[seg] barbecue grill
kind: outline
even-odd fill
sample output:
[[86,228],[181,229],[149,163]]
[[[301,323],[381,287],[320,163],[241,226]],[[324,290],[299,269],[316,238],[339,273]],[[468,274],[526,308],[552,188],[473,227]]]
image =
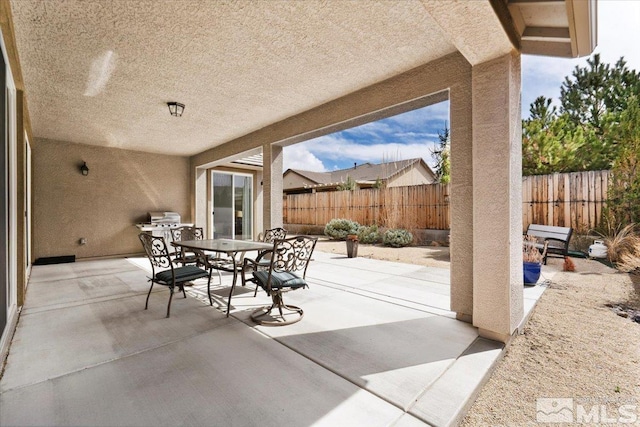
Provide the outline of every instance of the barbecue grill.
[[183,226],[193,226],[193,223],[182,223],[180,214],[176,212],[166,211],[155,211],[148,213],[149,222],[145,223],[139,223],[135,225],[140,231],[147,232],[158,237],[163,237],[168,244],[172,242],[171,229]]

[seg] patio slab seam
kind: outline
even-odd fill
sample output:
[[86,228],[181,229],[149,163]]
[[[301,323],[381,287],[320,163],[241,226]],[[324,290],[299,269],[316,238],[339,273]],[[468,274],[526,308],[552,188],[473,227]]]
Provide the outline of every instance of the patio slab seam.
[[455,314],[445,309],[404,299],[373,291],[345,285],[320,279],[314,279],[309,283],[314,285],[323,286],[329,288],[362,296],[384,302],[392,303],[398,306],[412,309],[428,313],[455,319]]
[[[395,402],[383,394],[369,388],[343,374],[338,370],[333,368],[320,360],[305,353],[288,344],[278,337],[274,337],[259,329],[255,328],[251,328],[256,332],[274,341],[331,373],[351,383],[362,390],[375,396],[403,411],[403,415],[408,415],[414,417],[429,426],[435,427],[455,425],[473,402],[477,394],[483,385],[489,378],[498,361],[503,357],[507,347],[503,346],[497,357],[493,358],[492,362],[486,371],[476,383],[473,392],[462,400],[458,406],[458,410],[454,412],[448,423],[444,424],[435,423],[423,415],[412,412],[422,397],[426,395],[431,389],[438,385],[440,380],[449,375],[459,367],[456,364],[481,342],[494,342],[481,337],[478,337],[471,342],[459,356],[439,375],[423,387],[423,388],[413,399],[408,405],[403,406]],[[243,320],[235,318],[248,326],[251,326],[249,319]],[[400,421],[402,414],[396,421]],[[236,317],[232,313],[231,317]]]
[[[312,357],[305,353],[295,349],[293,346],[287,344],[277,337],[273,337],[256,328],[250,328],[267,338],[274,341],[293,352],[315,364],[324,369],[332,374],[337,376],[354,385],[360,389],[377,397],[383,400],[389,404],[403,411],[404,414],[408,414],[407,410],[382,394],[363,386],[359,383],[351,379],[346,375],[341,374],[340,372],[332,368],[318,359]],[[236,318],[236,319],[249,326],[249,318],[246,322]]]
[[[477,337],[459,357],[428,387],[407,412],[422,421],[436,427],[448,427],[457,425],[473,403],[481,389],[491,376],[497,364],[504,356],[508,346],[482,337]],[[450,397],[445,401],[437,401],[444,395]],[[475,350],[482,350],[483,346],[485,351],[471,351]],[[483,367],[478,369],[478,363]],[[457,385],[454,391],[450,390]],[[446,411],[447,415],[443,416]]]
[[[399,276],[401,274],[395,274],[391,272],[394,268],[403,269],[408,267],[413,270],[419,270],[426,267],[420,265],[414,264],[400,263],[402,262],[384,260],[385,263],[392,264],[389,269],[386,269],[384,274]],[[343,258],[327,258],[330,260],[354,260],[352,259],[361,260],[365,260],[368,265],[370,260],[372,265],[378,266],[380,260],[376,260],[365,258],[347,258],[346,256]],[[346,265],[340,264],[338,266],[352,269],[370,272],[376,270],[373,270],[364,266],[352,265],[356,263],[350,261],[351,265]],[[324,259],[312,259],[311,262],[318,264],[326,264],[336,266],[333,264]],[[320,252],[323,256],[334,255],[330,253],[324,252]]]
[[[20,385],[21,386],[12,387],[5,390],[0,389],[0,394],[30,387],[58,379],[107,364],[126,359],[130,357],[157,350],[167,346],[205,334],[225,326],[232,321],[231,316],[223,321],[218,323],[213,323],[211,328],[205,331],[183,336],[177,339],[165,342],[159,345],[150,347],[119,356],[83,367],[79,369],[72,370],[64,373],[52,376],[42,380]],[[234,318],[232,319],[238,321],[238,319]],[[0,376],[0,382],[2,379]]]
[[[435,287],[445,291],[446,288],[450,288],[450,285],[447,283],[424,279],[425,278],[418,278],[406,275],[387,275],[391,278],[400,278],[404,281],[414,284],[418,285],[422,285],[426,284],[429,286]],[[314,277],[311,273],[308,277],[314,280],[321,280],[328,283],[336,283],[330,281],[326,279],[322,279],[318,277]],[[384,277],[381,277],[375,282],[379,282],[383,281]],[[356,286],[340,285],[347,287],[354,287]],[[382,275],[382,273],[376,273],[376,275]],[[442,293],[444,296],[445,294],[443,291]]]
[[[120,295],[104,296],[81,300],[75,300],[67,302],[48,305],[44,305],[33,307],[28,307],[24,308],[21,315],[30,315],[70,308],[81,306],[94,304],[121,299],[143,296],[147,294],[148,291],[144,291],[136,292],[132,291],[132,292]],[[156,290],[152,291],[152,295],[163,291],[165,289],[161,288]]]
[[[46,284],[60,282],[64,282],[77,279],[77,272],[74,272],[73,277],[67,277],[51,279],[43,279],[38,277],[34,278],[32,273],[28,280],[30,285]],[[109,277],[119,274],[128,273],[139,272],[140,268],[133,266],[133,268],[129,270],[129,269],[118,270],[117,272],[112,272],[99,274],[83,275],[83,278]]]

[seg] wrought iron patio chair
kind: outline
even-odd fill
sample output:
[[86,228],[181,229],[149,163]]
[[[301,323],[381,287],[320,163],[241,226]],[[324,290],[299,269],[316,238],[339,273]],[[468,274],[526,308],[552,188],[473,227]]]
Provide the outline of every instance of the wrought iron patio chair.
[[173,294],[176,287],[181,291],[186,299],[186,293],[184,289],[184,283],[204,277],[208,277],[209,283],[211,278],[211,273],[194,265],[188,265],[180,267],[175,267],[170,256],[166,243],[163,237],[156,237],[146,233],[140,233],[139,238],[152,267],[152,273],[149,279],[151,285],[146,299],[145,310],[147,309],[150,295],[154,284],[158,284],[169,288],[170,293],[166,318],[170,317],[170,311]]
[[[279,326],[291,324],[300,321],[305,313],[300,307],[285,304],[283,300],[283,294],[290,291],[308,287],[306,280],[306,271],[318,238],[307,236],[296,236],[289,238],[275,240],[268,270],[257,270],[252,272],[253,277],[247,280],[255,283],[264,290],[272,299],[272,304],[255,310],[251,315],[252,320],[261,325],[274,326]],[[272,315],[272,311],[277,308],[280,316]],[[287,315],[295,316],[287,320]]]
[[[269,268],[271,261],[271,255],[272,250],[259,251],[257,258],[251,259],[253,258],[245,258],[241,272],[242,286],[246,286],[246,271],[255,271],[259,269],[263,269],[265,270]],[[280,227],[278,228],[269,229],[259,235],[258,240],[267,243],[274,243],[275,240],[280,239],[285,239],[287,234],[287,230]],[[257,285],[253,296],[256,296],[259,287]]]
[[[201,227],[187,226],[182,226],[170,229],[173,242],[174,241],[191,240],[202,240],[203,236],[203,230]],[[173,253],[174,257],[173,262],[184,265],[191,264],[197,264],[198,260],[198,254],[186,251],[181,247],[176,247]]]

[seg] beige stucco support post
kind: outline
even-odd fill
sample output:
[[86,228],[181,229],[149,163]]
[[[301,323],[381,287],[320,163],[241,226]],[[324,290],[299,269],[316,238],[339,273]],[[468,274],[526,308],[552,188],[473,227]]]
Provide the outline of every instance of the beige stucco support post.
[[471,323],[473,311],[473,205],[473,153],[471,73],[462,76],[457,83],[450,88],[449,97],[450,101],[451,163],[451,193],[450,197],[451,219],[451,243],[450,248],[451,264],[450,279],[451,283],[450,304],[451,310],[455,312],[458,319]]
[[523,316],[522,251],[521,138],[520,90],[521,86],[520,53],[515,52],[472,67],[473,139],[473,325],[479,328],[480,336],[507,342],[518,326]]
[[269,229],[277,227],[282,227],[283,223],[283,147],[269,144],[265,144],[263,148],[263,225],[264,229]]

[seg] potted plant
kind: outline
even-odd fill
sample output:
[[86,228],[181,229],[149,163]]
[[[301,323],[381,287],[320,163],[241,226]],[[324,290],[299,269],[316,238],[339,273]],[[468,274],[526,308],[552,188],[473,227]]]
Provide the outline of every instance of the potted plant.
[[348,258],[350,258],[357,257],[358,245],[358,243],[359,239],[357,234],[350,234],[346,236],[347,254]]
[[523,244],[523,260],[524,286],[532,286],[536,284],[541,274],[541,266],[546,249],[547,243],[545,242],[541,253],[537,239],[533,236],[525,236]]

